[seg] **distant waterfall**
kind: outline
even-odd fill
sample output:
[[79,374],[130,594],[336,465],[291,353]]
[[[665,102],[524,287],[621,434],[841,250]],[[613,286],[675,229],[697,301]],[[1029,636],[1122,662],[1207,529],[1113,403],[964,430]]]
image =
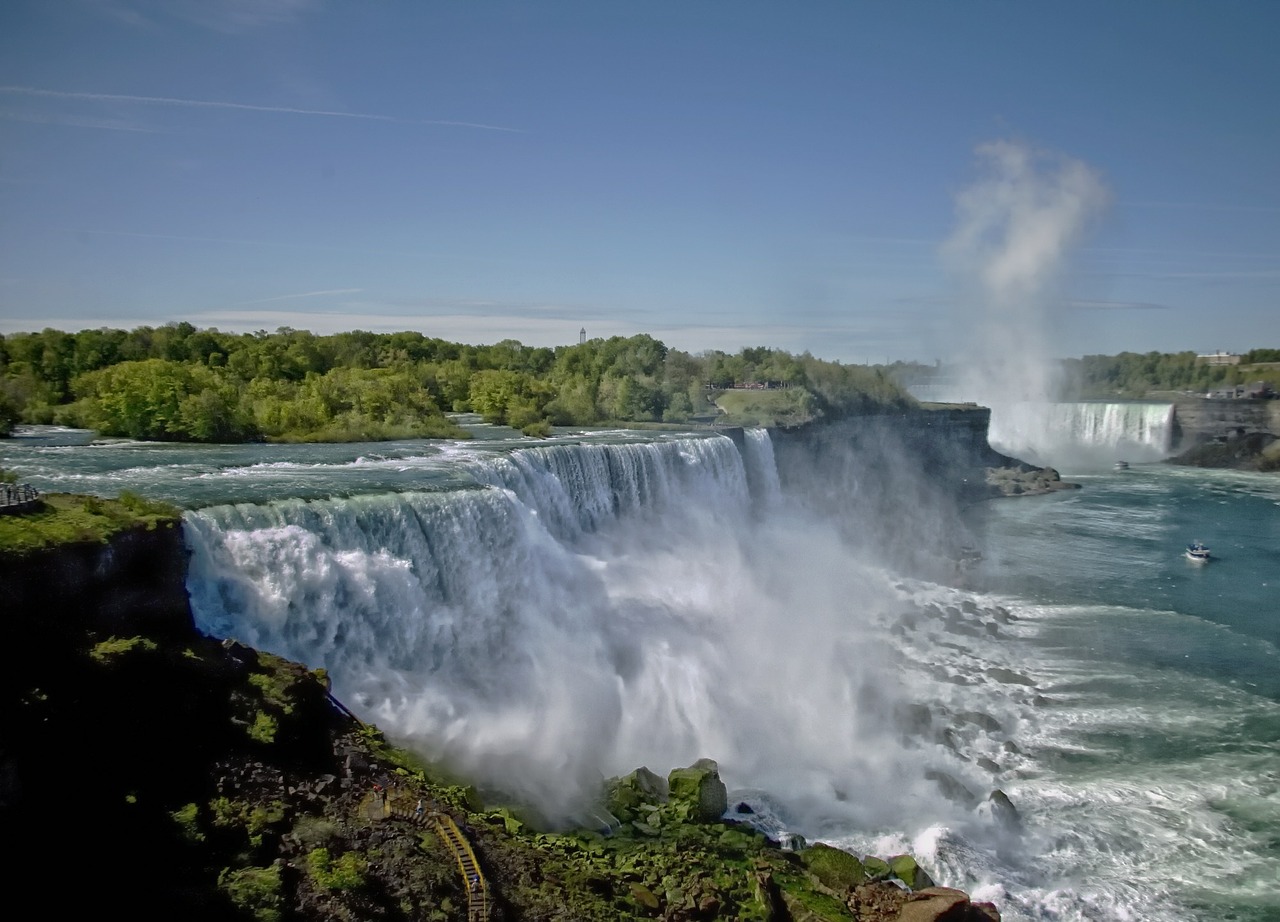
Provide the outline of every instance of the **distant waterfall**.
[[1026,461],[1055,467],[1108,465],[1117,460],[1155,461],[1169,456],[1173,432],[1174,405],[1165,403],[1121,403],[1082,402],[1078,403],[1017,403],[993,406],[989,435],[990,444],[1001,452]]

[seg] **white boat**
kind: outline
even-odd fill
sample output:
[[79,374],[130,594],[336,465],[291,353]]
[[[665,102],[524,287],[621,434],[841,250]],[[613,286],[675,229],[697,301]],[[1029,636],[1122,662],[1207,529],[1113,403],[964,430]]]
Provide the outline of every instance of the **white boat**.
[[1208,562],[1211,558],[1209,548],[1200,541],[1197,541],[1188,545],[1185,552],[1187,559],[1197,563]]
[[1129,462],[1122,460],[1117,460],[1114,465],[1115,470],[1119,471],[1129,469]]

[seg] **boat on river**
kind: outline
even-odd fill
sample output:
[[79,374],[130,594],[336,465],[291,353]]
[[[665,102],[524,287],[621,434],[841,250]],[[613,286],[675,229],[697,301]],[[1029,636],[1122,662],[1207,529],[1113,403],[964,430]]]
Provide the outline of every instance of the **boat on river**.
[[1197,563],[1208,562],[1211,558],[1210,549],[1199,540],[1188,545],[1185,552],[1187,559]]

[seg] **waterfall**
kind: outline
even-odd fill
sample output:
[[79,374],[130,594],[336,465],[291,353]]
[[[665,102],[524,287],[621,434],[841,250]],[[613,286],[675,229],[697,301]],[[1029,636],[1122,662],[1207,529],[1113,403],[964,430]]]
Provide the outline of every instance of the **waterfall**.
[[766,429],[745,429],[744,458],[748,480],[753,495],[758,497],[758,501],[764,508],[774,508],[781,498],[781,487],[772,442]]
[[1112,464],[1116,460],[1154,461],[1169,456],[1174,424],[1174,406],[1166,403],[1026,403],[993,406],[988,440],[996,450],[1029,462],[1058,467],[1087,467]]
[[[328,499],[214,506],[187,513],[192,608],[201,629],[328,670],[337,697],[396,740],[490,788],[535,804],[548,816],[572,817],[587,804],[602,779],[648,765],[662,771],[705,757],[717,758],[730,785],[789,792],[791,807],[828,817],[843,811],[869,824],[898,821],[914,812],[940,815],[931,768],[959,778],[976,769],[930,743],[927,756],[902,744],[901,703],[913,700],[893,625],[906,604],[902,581],[844,543],[839,523],[782,498],[769,434],[755,429],[737,447],[729,437],[657,437],[643,444],[555,444],[466,457],[471,485]],[[833,798],[833,787],[864,795]]]

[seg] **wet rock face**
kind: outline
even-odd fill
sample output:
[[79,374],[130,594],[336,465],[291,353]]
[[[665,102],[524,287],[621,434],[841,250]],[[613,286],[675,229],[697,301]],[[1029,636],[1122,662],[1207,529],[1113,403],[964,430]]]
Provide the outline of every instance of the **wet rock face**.
[[1228,438],[1238,432],[1268,432],[1274,437],[1280,437],[1280,400],[1256,399],[1209,399],[1201,397],[1178,397],[1174,401],[1176,441],[1173,447],[1177,451],[1184,451],[1198,444]]
[[0,559],[5,568],[4,601],[11,625],[35,635],[93,630],[106,635],[128,636],[141,634],[177,639],[196,635],[185,584],[187,554],[178,522],[167,528],[125,530],[106,543],[68,544],[27,554],[16,560]]

